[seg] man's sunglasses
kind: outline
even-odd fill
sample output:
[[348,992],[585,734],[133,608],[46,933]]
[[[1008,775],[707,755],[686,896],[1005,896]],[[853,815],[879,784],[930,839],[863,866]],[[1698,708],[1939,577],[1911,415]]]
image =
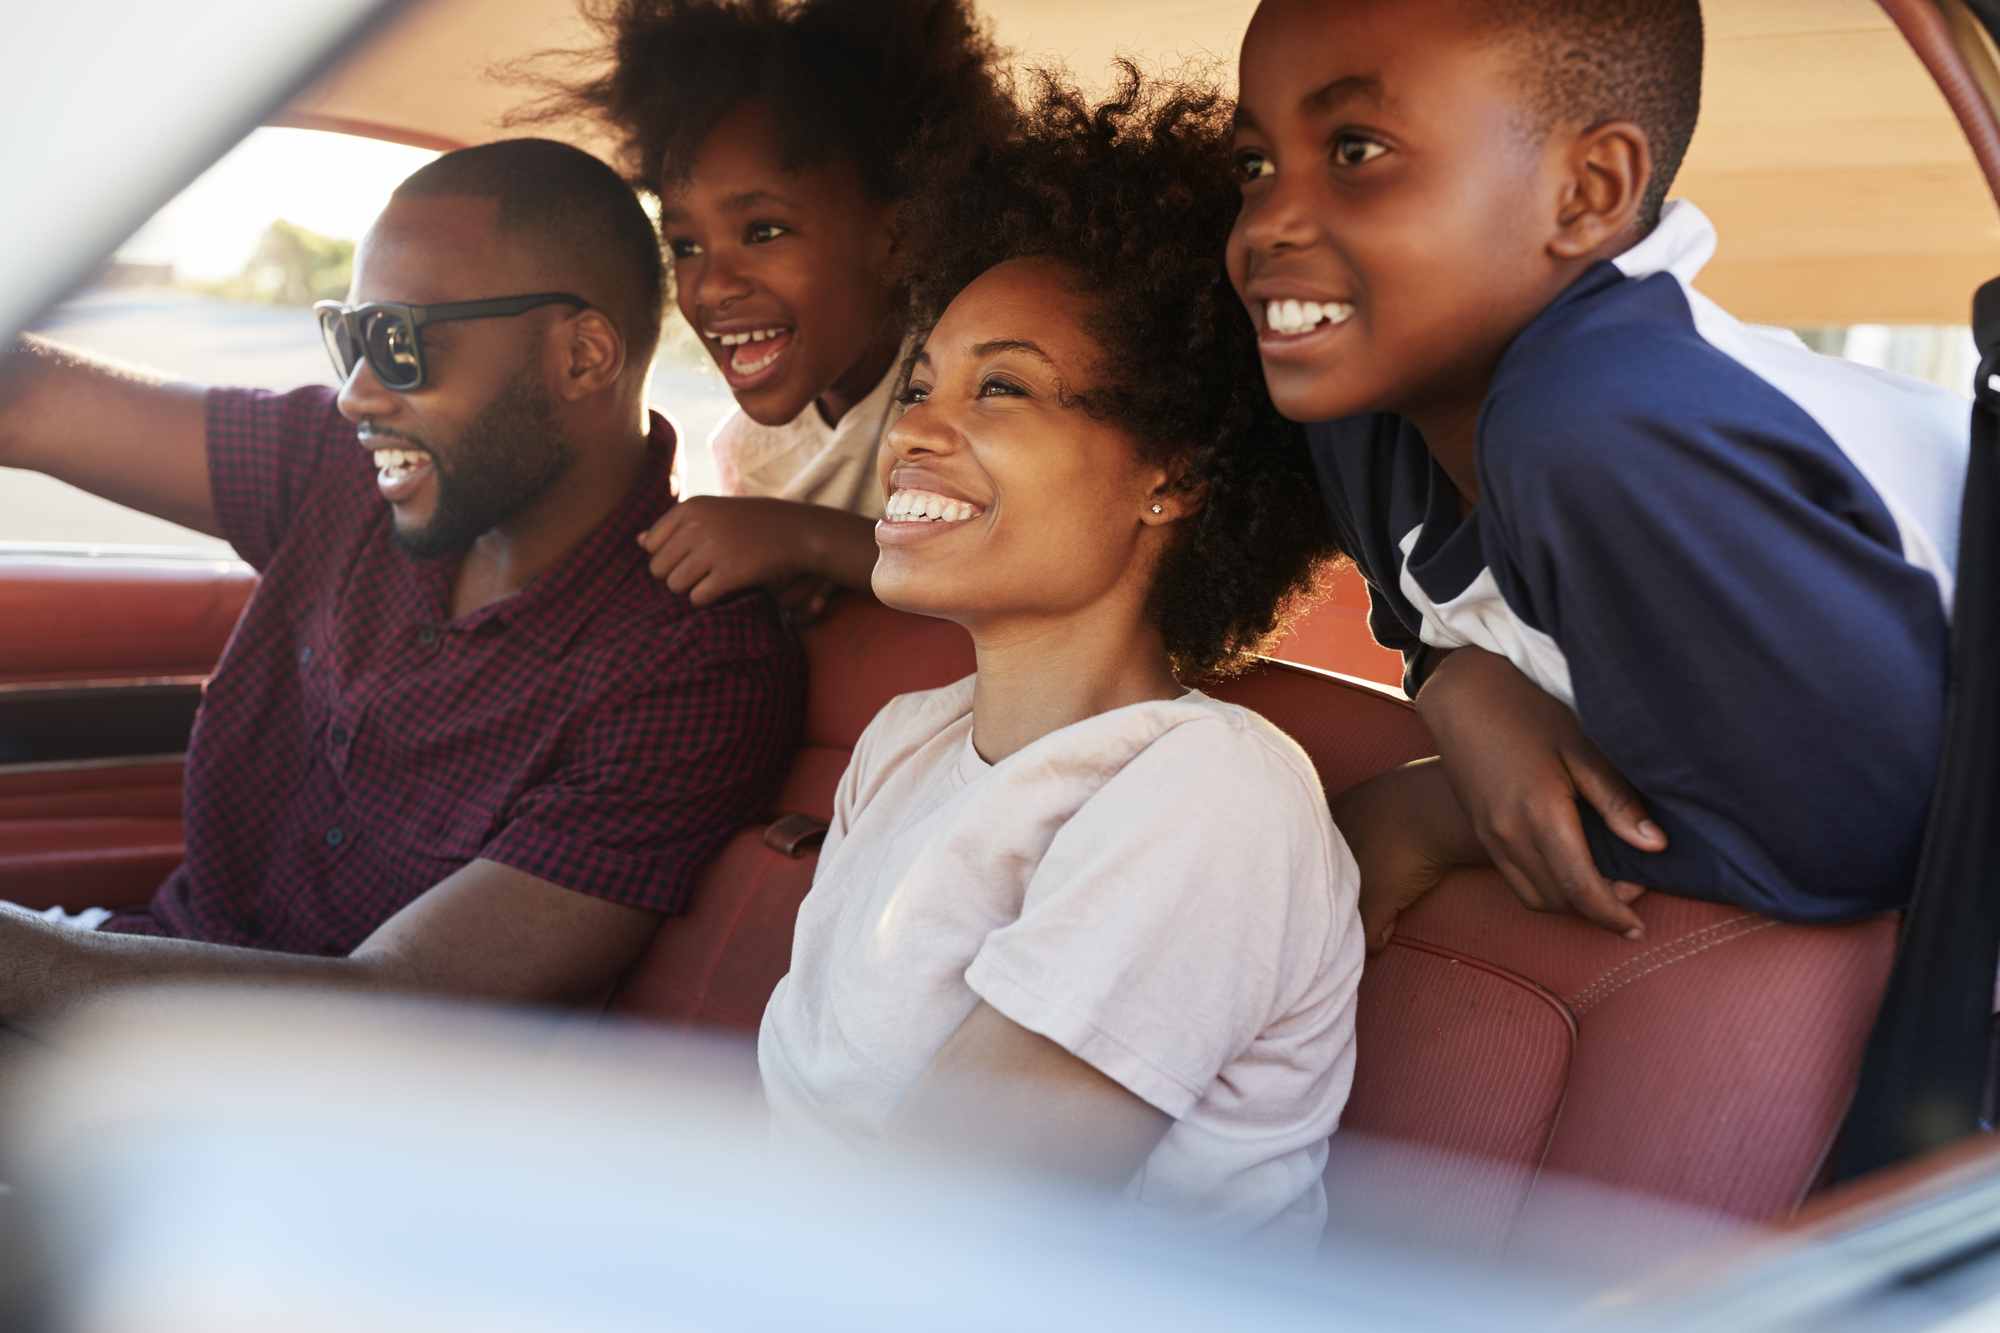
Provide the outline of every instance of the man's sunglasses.
[[588,309],[590,303],[569,293],[545,293],[427,306],[377,301],[352,308],[335,301],[321,301],[314,306],[325,344],[344,384],[364,358],[383,387],[398,392],[412,392],[424,386],[427,376],[419,330],[427,324],[467,319],[512,316],[546,305],[562,303]]

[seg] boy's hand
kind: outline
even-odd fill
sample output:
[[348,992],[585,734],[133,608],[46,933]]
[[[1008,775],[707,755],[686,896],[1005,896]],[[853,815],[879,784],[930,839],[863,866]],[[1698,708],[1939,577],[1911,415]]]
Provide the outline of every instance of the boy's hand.
[[649,570],[675,592],[686,594],[696,606],[705,606],[746,588],[762,586],[803,619],[816,618],[839,585],[866,590],[876,554],[872,522],[855,514],[810,504],[757,497],[696,496],[679,502],[637,539],[650,554]]
[[1664,833],[1648,819],[1640,797],[1584,733],[1573,713],[1500,656],[1467,646],[1446,654],[1418,693],[1417,707],[1439,747],[1444,771],[1483,848],[1521,902],[1534,911],[1574,911],[1631,941],[1643,939],[1644,927],[1630,906],[1645,890],[1631,882],[1606,880],[1595,867],[1574,802],[1580,797],[1596,809],[1616,835],[1637,849],[1656,853],[1668,845]]
[[1437,759],[1426,759],[1394,769],[1347,789],[1331,801],[1332,814],[1360,869],[1360,911],[1367,951],[1373,954],[1386,946],[1401,911],[1430,891],[1457,864],[1482,862],[1485,854]]

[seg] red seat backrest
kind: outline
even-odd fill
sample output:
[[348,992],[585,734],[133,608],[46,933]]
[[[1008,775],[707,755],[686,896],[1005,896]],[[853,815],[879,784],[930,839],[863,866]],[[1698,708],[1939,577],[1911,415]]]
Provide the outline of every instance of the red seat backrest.
[[[1765,1219],[1789,1213],[1810,1185],[1839,1125],[1894,946],[1890,918],[1830,929],[1787,926],[1734,908],[1650,893],[1637,905],[1649,935],[1634,945],[1576,919],[1524,912],[1492,870],[1461,870],[1403,917],[1391,947],[1370,961],[1359,993],[1357,1079],[1327,1171],[1337,1220],[1343,1199],[1360,1198],[1372,1235],[1396,1228],[1493,1252],[1533,1231],[1553,1172],[1618,1186],[1737,1217]],[[762,825],[740,832],[706,871],[690,912],[669,922],[613,998],[613,1011],[675,1025],[713,1024],[753,1033],[770,990],[788,968],[792,923],[817,858],[772,850]],[[813,676],[806,739],[777,809],[825,817],[845,758],[866,721],[893,694],[948,683],[973,669],[969,641],[960,629],[849,598],[805,637]],[[1381,687],[1283,663],[1268,663],[1209,692],[1261,712],[1301,742],[1330,793],[1432,751],[1428,735],[1408,702]],[[1391,1141],[1393,1152],[1367,1151],[1374,1140]]]
[[[767,821],[737,832],[703,871],[688,911],[664,922],[653,943],[612,994],[609,1011],[680,1028],[705,1024],[754,1033],[770,993],[789,967],[793,922],[817,864],[817,845],[793,854],[769,844],[783,842]],[[837,784],[863,728],[892,697],[960,680],[974,669],[971,640],[957,624],[889,610],[871,599],[840,597],[822,622],[801,632],[810,672],[807,713],[800,750],[773,806],[772,819],[794,814],[829,819]]]
[[[1730,906],[1650,893],[1636,904],[1648,937],[1631,944],[1580,919],[1524,912],[1494,870],[1465,868],[1402,916],[1390,948],[1370,960],[1359,992],[1357,1078],[1327,1170],[1331,1198],[1365,1196],[1368,1234],[1381,1238],[1387,1225],[1433,1244],[1444,1240],[1491,1254],[1553,1228],[1565,1195],[1544,1185],[1551,1175],[1609,1184],[1638,1194],[1621,1215],[1600,1202],[1599,1223],[1642,1225],[1647,1200],[1666,1200],[1735,1218],[1767,1220],[1792,1212],[1812,1184],[1840,1126],[1894,949],[1893,916],[1839,927],[1792,927]],[[1211,691],[1260,712],[1297,739],[1312,758],[1329,793],[1432,750],[1414,708],[1399,696],[1300,667],[1276,663]]]

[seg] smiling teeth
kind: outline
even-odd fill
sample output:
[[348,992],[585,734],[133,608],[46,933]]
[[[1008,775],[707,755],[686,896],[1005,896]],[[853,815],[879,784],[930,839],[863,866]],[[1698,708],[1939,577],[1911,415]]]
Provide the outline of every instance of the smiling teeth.
[[753,361],[741,360],[742,355],[740,351],[731,355],[730,368],[739,375],[751,375],[757,373],[771,365],[784,354],[786,347],[779,347]]
[[781,326],[765,329],[736,333],[714,334],[708,335],[724,347],[732,347],[754,342],[760,342],[790,332],[787,328]]
[[395,448],[379,448],[372,451],[374,463],[380,472],[391,479],[400,478],[429,463],[430,457],[426,451]]
[[900,490],[891,495],[885,507],[885,520],[890,521],[919,521],[950,522],[961,521],[978,516],[983,511],[971,503],[917,490]]
[[1325,322],[1337,325],[1346,321],[1355,311],[1351,303],[1335,302],[1324,303],[1286,299],[1268,301],[1266,309],[1266,326],[1273,332],[1290,335],[1306,332]]

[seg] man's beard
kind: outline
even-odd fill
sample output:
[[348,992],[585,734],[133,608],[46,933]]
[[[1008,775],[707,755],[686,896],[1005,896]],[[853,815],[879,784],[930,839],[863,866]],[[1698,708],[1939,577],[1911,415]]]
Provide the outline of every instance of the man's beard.
[[415,530],[394,529],[397,547],[415,558],[431,558],[460,551],[484,533],[499,526],[533,504],[568,467],[572,453],[556,422],[554,397],[531,371],[523,371],[486,405],[460,435],[448,467],[438,451],[431,450],[437,503],[431,521]]

